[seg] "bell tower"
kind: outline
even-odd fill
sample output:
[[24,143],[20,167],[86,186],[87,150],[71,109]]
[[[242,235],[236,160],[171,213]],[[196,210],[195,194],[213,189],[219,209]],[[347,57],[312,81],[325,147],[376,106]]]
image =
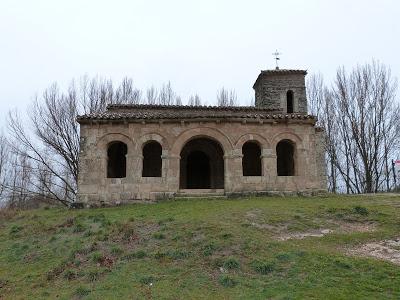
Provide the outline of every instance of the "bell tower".
[[255,91],[255,103],[256,107],[269,109],[278,111],[285,114],[296,113],[307,114],[307,103],[305,83],[306,70],[295,70],[281,69],[277,68],[273,70],[265,70],[260,73],[253,87]]

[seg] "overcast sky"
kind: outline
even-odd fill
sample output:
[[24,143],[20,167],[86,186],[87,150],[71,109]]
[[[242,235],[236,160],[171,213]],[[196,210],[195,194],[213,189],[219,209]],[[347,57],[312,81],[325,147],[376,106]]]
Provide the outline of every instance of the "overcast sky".
[[139,88],[144,89],[151,85],[159,86],[170,80],[174,90],[186,101],[190,94],[198,93],[207,104],[215,104],[216,90],[223,86],[229,89],[235,89],[241,104],[248,104],[253,96],[252,86],[260,70],[274,68],[272,53],[277,49],[282,52],[281,68],[305,68],[311,73],[321,72],[328,81],[332,79],[338,66],[343,65],[347,68],[376,59],[391,66],[393,75],[400,78],[400,0],[337,0],[333,1],[313,0],[246,1],[222,0],[181,1],[121,0],[106,1],[94,0],[0,0],[0,116],[4,118],[8,110],[17,107],[23,111],[36,93],[40,93],[54,81],[66,86],[72,78],[78,78],[85,74],[103,76],[118,81],[125,76],[132,77]]

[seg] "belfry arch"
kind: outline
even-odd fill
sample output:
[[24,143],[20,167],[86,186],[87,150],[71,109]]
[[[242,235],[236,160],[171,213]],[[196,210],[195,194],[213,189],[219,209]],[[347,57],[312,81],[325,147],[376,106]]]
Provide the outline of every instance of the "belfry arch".
[[287,113],[293,113],[294,111],[294,97],[293,92],[292,90],[288,90],[286,94],[286,103]]
[[199,137],[191,140],[185,144],[180,153],[180,189],[224,189],[224,153],[220,144],[217,142],[211,139],[203,137]]

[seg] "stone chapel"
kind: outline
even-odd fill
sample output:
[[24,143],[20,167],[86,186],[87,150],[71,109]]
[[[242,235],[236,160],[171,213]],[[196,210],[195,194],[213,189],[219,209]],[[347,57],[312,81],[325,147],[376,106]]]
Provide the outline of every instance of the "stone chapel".
[[316,124],[316,118],[308,114],[305,82],[306,70],[277,69],[261,71],[253,86],[255,93],[255,107],[168,106],[156,105],[109,105],[104,112],[78,116],[81,134],[79,167],[78,200],[88,206],[114,205],[142,200],[157,200],[185,196],[205,196],[220,195],[231,196],[261,194],[301,194],[308,195],[326,190],[326,174],[323,143],[324,133]]

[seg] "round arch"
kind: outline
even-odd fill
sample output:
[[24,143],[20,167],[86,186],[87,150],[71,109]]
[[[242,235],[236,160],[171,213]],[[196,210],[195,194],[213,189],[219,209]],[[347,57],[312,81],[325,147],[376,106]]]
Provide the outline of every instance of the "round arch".
[[270,142],[264,137],[258,134],[254,133],[247,133],[249,134],[245,134],[240,137],[235,144],[235,149],[242,149],[243,145],[247,142],[251,142],[250,141],[258,143],[259,145],[262,149],[266,149],[270,148]]
[[184,189],[224,189],[224,152],[220,143],[212,139],[205,137],[198,137],[189,140],[183,147],[180,153],[180,187]]
[[278,143],[282,140],[288,140],[295,144],[297,148],[302,148],[303,146],[303,142],[301,138],[296,134],[291,132],[283,132],[276,134],[272,139],[272,148],[275,149]]
[[136,150],[142,151],[144,146],[148,143],[152,141],[154,141],[158,142],[161,146],[163,150],[169,150],[169,145],[167,139],[163,136],[157,133],[149,133],[144,135],[143,135],[138,139],[137,144],[138,149]]
[[171,149],[171,155],[178,157],[180,156],[180,153],[183,147],[191,140],[199,138],[205,138],[213,140],[218,143],[219,143],[225,155],[229,154],[233,150],[233,146],[231,142],[227,136],[216,129],[207,127],[202,127],[198,128],[189,129],[180,134],[176,139]]
[[99,149],[103,156],[106,156],[106,152],[110,143],[115,142],[122,142],[127,145],[127,148],[128,154],[131,152],[134,147],[134,143],[132,139],[128,136],[120,133],[109,133],[104,135],[97,141],[96,146]]

